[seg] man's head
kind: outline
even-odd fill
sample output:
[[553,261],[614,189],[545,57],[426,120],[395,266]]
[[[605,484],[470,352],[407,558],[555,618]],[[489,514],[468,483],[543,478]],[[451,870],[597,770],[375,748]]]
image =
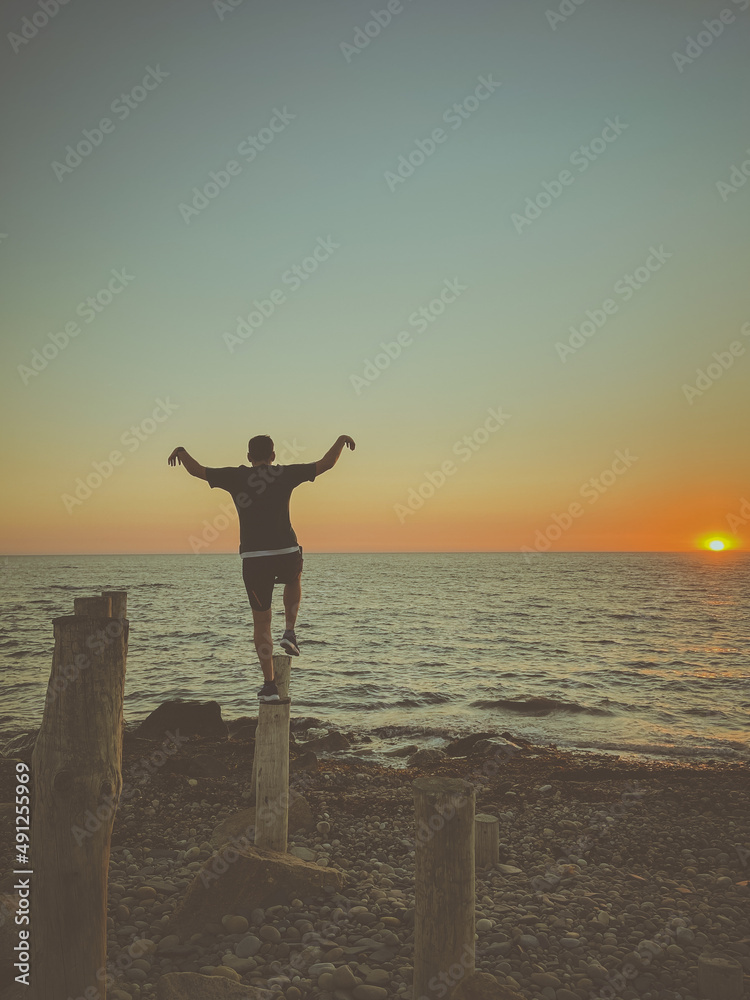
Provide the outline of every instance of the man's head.
[[248,445],[248,457],[252,464],[271,464],[275,457],[274,444],[271,438],[267,435],[259,435],[250,439]]

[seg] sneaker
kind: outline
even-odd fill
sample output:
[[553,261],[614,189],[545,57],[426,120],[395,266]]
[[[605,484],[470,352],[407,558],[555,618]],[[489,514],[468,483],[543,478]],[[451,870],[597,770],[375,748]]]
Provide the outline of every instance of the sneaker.
[[275,681],[265,681],[262,688],[258,692],[258,698],[260,702],[278,702],[280,699],[277,687]]
[[280,642],[280,644],[289,655],[298,656],[300,653],[298,642],[293,629],[286,629]]

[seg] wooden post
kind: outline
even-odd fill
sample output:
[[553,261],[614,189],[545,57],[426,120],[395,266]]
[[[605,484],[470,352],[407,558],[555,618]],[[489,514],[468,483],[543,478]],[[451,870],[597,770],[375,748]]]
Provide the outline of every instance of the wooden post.
[[[279,694],[280,700],[289,699],[289,692],[291,655],[273,655],[274,676]],[[253,757],[251,781],[251,796],[249,800],[251,804],[256,802],[257,788],[257,768],[258,756],[257,752],[259,737],[262,738],[259,712],[259,720],[255,735],[255,749]]]
[[449,995],[453,986],[475,970],[475,851],[474,828],[475,791],[470,783],[461,779],[425,776],[413,781],[416,833],[414,955],[413,998],[433,997],[435,981],[447,986]]
[[117,618],[127,618],[127,591],[103,590],[101,593],[102,597],[109,597],[111,600],[111,616]]
[[477,870],[491,867],[499,862],[499,818],[488,814],[480,813],[475,816],[475,862]]
[[289,689],[291,667],[291,655],[273,655],[274,677],[279,693],[280,699],[290,698]]
[[107,883],[111,834],[121,789],[123,699],[127,649],[128,620],[89,614],[97,600],[109,609],[110,598],[76,598],[74,615],[54,619],[54,654],[42,724],[34,747],[31,769],[33,788],[30,832],[32,867],[32,964],[30,997],[34,1000],[47,1000],[105,994],[100,975],[107,962]]
[[700,955],[698,961],[698,984],[700,992],[700,996],[706,1000],[739,1000],[744,996],[743,985],[743,968],[737,960],[707,955]]
[[259,721],[256,733],[255,756],[257,760],[257,779],[255,825],[255,845],[283,853],[287,850],[288,811],[289,803],[289,741],[290,699],[259,704]]
[[105,595],[94,597],[78,597],[74,598],[74,614],[92,617],[111,617],[111,597]]

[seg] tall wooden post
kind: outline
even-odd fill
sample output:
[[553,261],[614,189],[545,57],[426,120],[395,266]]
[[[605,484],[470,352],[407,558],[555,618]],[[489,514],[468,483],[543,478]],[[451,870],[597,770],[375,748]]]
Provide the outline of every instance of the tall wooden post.
[[111,616],[117,618],[127,618],[127,591],[103,590],[101,593],[102,597],[110,598],[111,602]]
[[257,846],[285,853],[287,848],[289,793],[289,743],[290,699],[286,698],[278,702],[260,703],[258,728],[256,732],[255,755],[257,762],[257,778],[255,824],[255,842]]
[[499,862],[499,819],[489,814],[480,813],[475,816],[475,862],[477,870],[491,867]]
[[448,997],[455,984],[475,970],[475,850],[474,831],[475,793],[472,784],[461,779],[425,776],[413,781],[416,832],[413,1000],[436,995],[434,989],[436,982],[446,987]]
[[[274,676],[279,694],[280,700],[288,699],[291,667],[291,655],[273,655]],[[261,718],[260,711],[255,736],[255,749],[253,757],[251,781],[251,795],[249,801],[255,804],[257,793],[257,775],[258,755],[257,751],[259,740],[262,740]]]
[[125,619],[91,613],[98,608],[109,611],[111,598],[75,598],[75,614],[53,619],[55,648],[42,723],[33,752],[31,770],[33,786],[31,821],[32,953],[31,1000],[58,1000],[62,997],[106,996],[101,976],[107,961],[106,919],[107,885],[111,833],[121,788],[123,698],[129,622]]

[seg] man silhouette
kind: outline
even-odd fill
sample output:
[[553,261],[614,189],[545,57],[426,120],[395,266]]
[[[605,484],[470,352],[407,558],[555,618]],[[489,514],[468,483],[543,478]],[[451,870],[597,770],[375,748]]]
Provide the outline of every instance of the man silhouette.
[[176,447],[168,459],[169,466],[182,465],[194,477],[206,480],[211,487],[227,490],[232,496],[238,513],[240,525],[240,552],[243,568],[243,578],[254,619],[254,642],[264,678],[258,697],[262,702],[279,701],[273,670],[271,625],[272,613],[271,606],[274,583],[284,583],[285,630],[280,644],[290,655],[300,655],[299,644],[295,634],[295,625],[301,597],[302,550],[290,521],[289,504],[292,491],[303,482],[312,481],[335,465],[344,447],[354,450],[355,444],[351,437],[342,434],[320,461],[289,465],[274,465],[274,443],[267,434],[250,438],[247,456],[252,466],[214,468],[201,466],[183,447]]

